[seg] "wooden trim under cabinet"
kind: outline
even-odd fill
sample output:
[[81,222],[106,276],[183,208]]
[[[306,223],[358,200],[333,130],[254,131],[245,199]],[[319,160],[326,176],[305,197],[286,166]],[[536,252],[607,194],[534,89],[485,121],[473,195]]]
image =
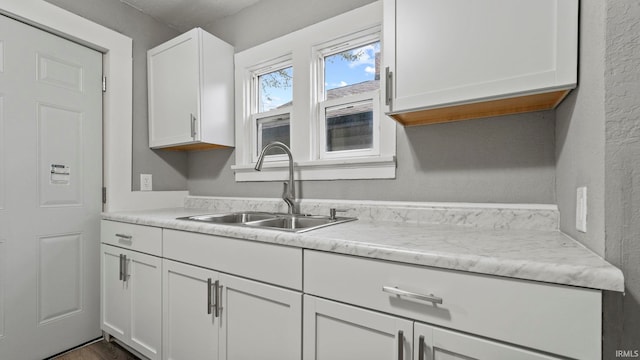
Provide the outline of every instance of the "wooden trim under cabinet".
[[504,115],[537,111],[554,109],[567,96],[571,89],[552,92],[482,102],[430,109],[420,110],[404,113],[390,114],[391,117],[404,126],[410,126],[443,123],[449,122]]
[[220,149],[233,148],[228,146],[213,144],[203,143],[196,143],[194,144],[181,145],[168,147],[158,148],[154,148],[157,150],[168,150],[177,151],[198,150],[203,150]]

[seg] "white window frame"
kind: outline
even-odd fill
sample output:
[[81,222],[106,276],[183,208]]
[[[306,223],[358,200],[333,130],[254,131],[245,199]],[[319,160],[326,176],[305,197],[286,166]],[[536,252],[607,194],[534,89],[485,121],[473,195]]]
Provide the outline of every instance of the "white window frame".
[[[252,145],[258,129],[253,130],[255,122],[252,110],[252,78],[255,72],[289,58],[294,68],[293,91],[293,103],[290,113],[290,124],[291,148],[296,168],[295,177],[299,180],[380,179],[393,179],[396,174],[396,122],[383,114],[381,92],[375,98],[375,106],[379,119],[379,142],[377,155],[368,155],[348,156],[344,153],[339,157],[320,157],[319,125],[318,114],[320,110],[317,83],[318,76],[317,55],[313,49],[323,49],[325,44],[347,37],[356,39],[359,34],[380,32],[382,17],[382,2],[378,1],[235,54],[236,102],[236,164],[232,166],[236,181],[265,181],[284,180],[288,178],[288,160],[274,160],[264,164],[263,171],[258,172],[254,170],[256,159],[254,155],[257,145]],[[380,88],[384,89],[384,79],[381,78]],[[266,117],[267,113],[261,113],[260,118]]]
[[[316,62],[315,86],[317,87],[317,109],[315,122],[317,131],[314,131],[319,144],[318,159],[338,159],[379,156],[380,152],[380,90],[357,94],[329,100],[325,99],[325,58],[332,55],[338,54],[344,51],[376,42],[381,42],[381,27],[378,26],[367,30],[332,40],[319,46],[315,46],[313,51]],[[327,151],[326,109],[341,106],[347,107],[354,103],[368,101],[372,101],[373,113],[372,147],[368,149],[333,151]]]

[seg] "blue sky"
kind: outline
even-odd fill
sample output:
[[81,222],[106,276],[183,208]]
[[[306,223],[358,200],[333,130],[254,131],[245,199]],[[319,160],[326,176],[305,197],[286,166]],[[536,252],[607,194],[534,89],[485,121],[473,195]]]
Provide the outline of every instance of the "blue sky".
[[[362,50],[361,54],[356,61],[350,61],[341,56],[337,55],[328,56],[325,62],[325,86],[326,90],[354,84],[369,80],[373,80],[375,75],[375,53],[380,51],[380,43],[370,44],[350,51],[356,53]],[[292,93],[292,88],[278,88],[270,87],[265,91],[270,96],[267,100],[264,95],[262,99],[263,107],[262,111],[274,109],[281,105],[291,101]]]

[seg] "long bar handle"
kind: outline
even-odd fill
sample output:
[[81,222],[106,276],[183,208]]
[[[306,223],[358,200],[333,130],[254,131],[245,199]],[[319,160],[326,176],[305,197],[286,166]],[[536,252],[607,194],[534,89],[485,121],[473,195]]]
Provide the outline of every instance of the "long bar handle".
[[398,333],[398,360],[404,360],[404,335],[402,330],[399,330]]
[[212,301],[212,284],[213,286],[212,280],[213,279],[209,278],[207,280],[207,314],[212,314],[212,310],[213,306]]
[[418,360],[424,360],[424,353],[425,339],[423,335],[420,335],[419,337],[418,350]]
[[215,317],[219,317],[222,310],[221,302],[222,296],[222,287],[219,282],[219,280],[216,280],[214,284],[215,291],[215,298],[214,315]]
[[126,282],[128,278],[127,260],[127,256],[125,255],[123,255],[123,278],[122,280]]
[[133,237],[134,236],[130,235],[116,233],[115,236],[124,240],[132,241]]
[[429,302],[436,304],[443,304],[443,299],[432,294],[426,295],[407,291],[396,288],[398,287],[383,286],[382,291],[390,294],[397,295],[402,297],[411,298],[424,301]]
[[191,137],[195,139],[196,135],[196,117],[192,114],[190,114],[191,128]]
[[123,254],[120,254],[119,257],[119,281],[122,281],[124,277],[123,272]]
[[391,106],[392,98],[392,83],[393,73],[388,66],[385,69],[385,105],[387,106]]

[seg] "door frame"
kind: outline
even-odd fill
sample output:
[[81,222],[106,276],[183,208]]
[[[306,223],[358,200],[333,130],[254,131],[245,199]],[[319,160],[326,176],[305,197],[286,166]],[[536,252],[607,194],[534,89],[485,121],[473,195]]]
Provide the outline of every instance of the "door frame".
[[166,191],[144,192],[132,190],[132,108],[133,104],[132,55],[132,39],[126,36],[46,2],[42,0],[0,0],[0,13],[61,37],[83,45],[103,53],[103,74],[108,78],[108,88],[103,97],[103,184],[107,189],[107,200],[103,211],[115,211],[172,207],[182,207],[184,198],[188,195],[188,191]]

